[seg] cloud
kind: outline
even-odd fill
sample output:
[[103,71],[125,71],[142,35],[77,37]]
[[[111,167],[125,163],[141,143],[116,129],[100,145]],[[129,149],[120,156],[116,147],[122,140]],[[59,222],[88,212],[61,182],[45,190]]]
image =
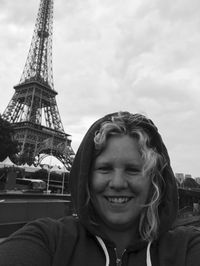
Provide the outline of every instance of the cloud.
[[194,21],[194,18],[198,18],[199,20],[199,14],[200,4],[198,0],[191,0],[190,2],[186,0],[181,0],[171,1],[173,0],[167,1],[162,1],[156,0],[156,5],[163,19],[166,19],[171,21],[175,21],[179,20],[186,21],[190,20]]
[[0,16],[1,20],[2,20],[6,23],[10,24],[14,23],[15,25],[19,27],[24,25],[28,26],[28,25],[33,23],[36,17],[37,16],[33,14],[37,14],[37,12],[39,5],[39,0],[36,0],[27,2],[23,0],[14,1],[8,0],[0,0],[1,9]]
[[[199,51],[200,41],[200,33],[199,29],[200,21],[199,12],[200,4],[198,0],[171,0],[167,1],[123,0],[55,0],[54,5],[53,63],[55,90],[59,92],[56,98],[64,127],[67,133],[72,134],[72,145],[76,149],[90,124],[95,120],[106,113],[120,110],[127,110],[133,112],[141,112],[153,119],[158,127],[169,149],[175,171],[190,172],[194,175],[199,175],[198,162],[200,146],[198,139],[200,132],[200,126],[198,122],[200,115],[200,55]],[[0,101],[2,112],[14,93],[12,88],[20,79],[28,52],[40,1],[10,0],[0,0],[0,32],[2,39],[0,46],[0,92],[6,92],[4,96]]]

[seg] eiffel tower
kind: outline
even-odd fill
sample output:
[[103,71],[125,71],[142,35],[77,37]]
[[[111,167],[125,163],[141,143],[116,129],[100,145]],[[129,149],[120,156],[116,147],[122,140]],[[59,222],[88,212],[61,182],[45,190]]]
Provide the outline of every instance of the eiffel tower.
[[74,153],[71,147],[70,135],[65,133],[56,102],[56,98],[57,93],[54,89],[52,63],[52,44],[53,22],[53,0],[41,0],[38,12],[31,44],[26,62],[19,84],[14,86],[15,92],[12,98],[2,116],[3,118],[11,123],[14,129],[14,136],[20,144],[20,151],[18,155],[15,159],[15,162],[19,164],[25,163],[32,164],[41,162],[46,156],[53,155],[58,159],[69,169],[71,165]]

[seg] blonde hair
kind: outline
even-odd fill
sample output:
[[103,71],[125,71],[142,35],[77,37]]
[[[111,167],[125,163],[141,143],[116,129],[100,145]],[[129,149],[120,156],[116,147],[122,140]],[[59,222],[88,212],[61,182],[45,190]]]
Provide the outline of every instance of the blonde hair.
[[140,235],[143,240],[152,241],[157,238],[158,231],[159,225],[159,220],[158,207],[161,199],[162,193],[162,189],[164,182],[162,177],[161,172],[165,165],[162,155],[158,153],[155,147],[151,147],[150,144],[151,137],[144,130],[139,124],[145,117],[141,115],[133,115],[129,113],[120,113],[112,117],[110,121],[104,122],[96,133],[94,138],[95,148],[95,158],[101,153],[106,146],[107,140],[110,136],[117,135],[128,135],[136,139],[137,139],[140,153],[144,163],[142,168],[143,174],[150,178],[152,184],[148,201],[144,206],[143,210],[140,216],[139,227],[139,231]]

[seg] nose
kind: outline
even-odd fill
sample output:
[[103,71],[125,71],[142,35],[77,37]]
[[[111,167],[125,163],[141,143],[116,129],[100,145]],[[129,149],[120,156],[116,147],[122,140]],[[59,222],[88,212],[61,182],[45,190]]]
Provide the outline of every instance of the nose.
[[127,188],[128,184],[127,183],[127,179],[126,181],[125,175],[122,170],[118,169],[120,170],[116,170],[112,173],[109,184],[110,188],[117,190],[121,190]]

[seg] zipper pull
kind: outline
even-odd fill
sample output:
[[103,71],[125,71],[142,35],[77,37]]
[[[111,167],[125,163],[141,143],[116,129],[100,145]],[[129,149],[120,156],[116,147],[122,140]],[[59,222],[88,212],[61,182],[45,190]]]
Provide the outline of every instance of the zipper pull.
[[117,258],[116,261],[116,266],[121,266],[121,259]]
[[[114,249],[116,257],[116,266],[121,266],[122,264],[122,259],[118,257],[117,250],[115,247]],[[123,251],[123,253],[124,253],[124,252]],[[123,255],[123,254],[122,253],[122,255]]]

